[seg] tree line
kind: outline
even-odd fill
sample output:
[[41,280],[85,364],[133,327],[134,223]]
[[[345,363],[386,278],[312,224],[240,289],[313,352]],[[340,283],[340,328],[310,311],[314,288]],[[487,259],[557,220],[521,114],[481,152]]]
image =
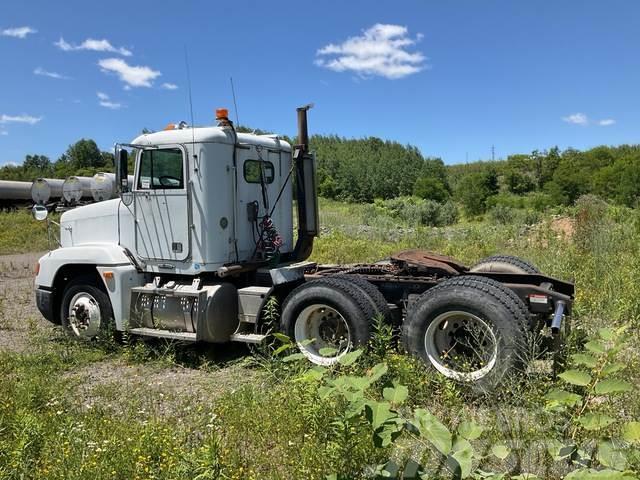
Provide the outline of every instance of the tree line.
[[386,199],[408,195],[443,203],[450,200],[462,206],[468,215],[478,215],[497,205],[528,208],[539,210],[555,205],[572,205],[581,195],[594,194],[615,203],[632,207],[636,206],[640,197],[640,145],[600,146],[582,152],[572,148],[561,151],[557,146],[547,150],[509,156],[506,160],[482,161],[446,166],[440,158],[424,157],[416,147],[373,138],[355,140],[332,136],[315,136],[311,138],[311,148],[317,152],[319,187],[321,196],[352,201],[369,202],[376,198]]
[[[423,156],[417,147],[377,138],[349,139],[334,135],[313,135],[309,141],[318,161],[318,188],[321,196],[334,199],[357,202],[372,202],[376,199],[388,200],[399,197],[412,196],[442,204],[452,202],[461,206],[468,216],[479,215],[497,205],[543,210],[548,206],[573,204],[583,194],[595,194],[614,203],[635,207],[640,197],[640,145],[602,146],[583,151],[570,148],[563,151],[556,147],[527,154],[510,155],[506,160],[472,162],[467,164],[447,165],[439,158]],[[53,177],[62,178],[72,175],[92,175],[99,171],[114,171],[113,153],[100,151],[94,140],[82,139],[72,145],[55,162],[43,155],[27,155],[22,165],[1,167],[0,174],[2,179],[31,181],[39,177]],[[245,127],[238,127],[239,131],[255,131]]]
[[114,172],[114,157],[112,153],[100,150],[94,140],[88,139],[82,139],[68,147],[66,151],[55,162],[45,155],[33,154],[28,154],[21,165],[6,165],[0,168],[0,179],[7,180],[32,181],[40,177],[55,178],[65,178],[72,175],[91,176],[99,172]]

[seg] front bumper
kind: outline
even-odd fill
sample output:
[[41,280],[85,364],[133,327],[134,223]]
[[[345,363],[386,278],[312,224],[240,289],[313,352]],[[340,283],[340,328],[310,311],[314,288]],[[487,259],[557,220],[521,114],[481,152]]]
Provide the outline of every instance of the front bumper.
[[56,319],[54,313],[53,292],[42,288],[36,288],[35,291],[36,300],[36,304],[38,309],[45,318],[52,323],[56,323]]

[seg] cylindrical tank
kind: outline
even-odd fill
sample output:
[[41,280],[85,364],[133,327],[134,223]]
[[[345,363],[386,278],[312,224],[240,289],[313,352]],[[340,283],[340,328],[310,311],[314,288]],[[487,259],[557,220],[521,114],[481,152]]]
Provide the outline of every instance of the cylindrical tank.
[[[90,190],[94,200],[97,201],[102,201],[117,197],[116,179],[115,174],[100,172],[92,177]],[[128,176],[129,183],[132,187],[133,181],[133,176]]]
[[91,177],[70,176],[63,182],[62,195],[66,203],[74,205],[84,199],[91,199],[92,197],[90,187],[91,189]]
[[31,199],[37,204],[43,204],[47,202],[51,199],[57,199],[62,197],[62,189],[64,180],[60,179],[37,178],[33,183],[31,187]]
[[0,200],[31,200],[31,182],[0,180]]
[[91,184],[90,188],[93,199],[97,202],[114,198],[115,194],[115,175],[110,173],[105,173],[101,172],[94,175],[91,180]]

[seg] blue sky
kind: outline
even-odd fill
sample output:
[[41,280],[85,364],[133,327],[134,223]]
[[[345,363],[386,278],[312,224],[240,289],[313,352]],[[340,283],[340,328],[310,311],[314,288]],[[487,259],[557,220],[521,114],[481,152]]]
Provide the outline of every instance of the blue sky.
[[377,136],[419,146],[424,155],[439,156],[448,164],[490,158],[492,144],[498,157],[554,146],[584,148],[602,144],[638,143],[640,130],[640,2],[612,0],[482,1],[303,1],[292,2],[136,1],[24,1],[0,4],[0,163],[21,163],[27,153],[41,153],[56,159],[70,144],[83,137],[95,139],[100,147],[108,150],[115,141],[129,141],[144,128],[161,129],[169,122],[190,121],[184,51],[188,49],[196,124],[212,124],[215,107],[233,107],[228,77],[234,77],[241,123],[286,134],[295,133],[295,106],[315,102],[309,122],[312,133],[337,134],[349,137]]

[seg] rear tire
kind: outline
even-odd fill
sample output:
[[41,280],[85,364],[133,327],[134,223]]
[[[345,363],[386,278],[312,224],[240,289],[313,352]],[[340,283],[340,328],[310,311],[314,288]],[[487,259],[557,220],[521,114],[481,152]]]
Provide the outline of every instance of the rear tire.
[[392,315],[388,304],[385,298],[379,290],[373,284],[356,274],[343,274],[334,276],[329,278],[336,278],[348,281],[361,288],[372,301],[377,315],[382,316],[385,322],[392,323]]
[[[296,342],[301,352],[313,363],[326,366],[335,364],[345,354],[352,349],[366,345],[370,337],[370,322],[375,313],[371,300],[360,288],[348,281],[336,278],[325,278],[308,282],[294,289],[284,301],[281,318],[281,330]],[[320,350],[325,347],[336,349],[335,353],[328,355],[321,354]]]
[[492,273],[490,272],[503,273],[532,274],[537,274],[541,273],[537,267],[528,261],[515,256],[505,255],[495,255],[483,259],[470,269],[471,272]]
[[460,276],[446,280],[426,292],[409,308],[403,330],[403,341],[406,349],[445,376],[454,380],[471,384],[475,390],[487,392],[494,390],[510,375],[523,370],[527,349],[527,309],[523,302],[510,290],[494,280],[481,277]]
[[95,276],[87,275],[75,278],[66,287],[63,294],[60,313],[61,323],[65,332],[74,339],[89,341],[99,337],[108,338],[113,332],[115,323],[112,307],[108,296],[104,289],[98,282]]

